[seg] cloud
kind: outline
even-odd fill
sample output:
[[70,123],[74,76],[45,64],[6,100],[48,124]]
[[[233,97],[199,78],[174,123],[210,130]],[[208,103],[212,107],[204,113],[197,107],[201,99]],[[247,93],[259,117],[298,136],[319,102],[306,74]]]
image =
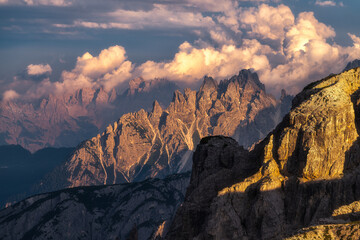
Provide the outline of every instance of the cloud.
[[214,26],[214,23],[211,17],[204,16],[200,13],[189,11],[181,7],[176,8],[161,4],[153,4],[151,9],[147,10],[130,10],[120,9],[107,13],[103,22],[98,22],[82,20],[77,20],[72,23],[74,24],[54,24],[55,27],[66,28],[75,27],[79,27],[99,29],[141,29],[148,28],[152,29],[157,28],[165,29],[180,28],[185,28],[208,27]]
[[27,5],[34,6],[40,5],[49,6],[54,6],[63,7],[72,5],[72,1],[68,0],[24,0],[24,1]]
[[243,68],[252,68],[259,72],[260,78],[271,92],[276,94],[283,88],[287,88],[290,92],[295,93],[301,89],[305,84],[326,76],[332,72],[340,72],[347,62],[360,57],[360,38],[354,35],[349,34],[353,41],[353,46],[345,47],[340,46],[335,43],[331,43],[336,34],[333,28],[318,21],[312,12],[302,12],[296,18],[290,9],[284,5],[274,7],[264,4],[254,8],[240,8],[237,17],[233,19],[231,26],[225,26],[230,30],[235,25],[239,26],[239,30],[244,33],[242,39],[232,38],[233,44],[224,44],[219,47],[208,46],[199,48],[187,42],[183,43],[171,61],[161,62],[148,61],[136,68],[136,75],[141,75],[146,79],[157,77],[166,77],[179,81],[190,82],[200,78],[205,75],[210,75],[218,79],[229,77]]
[[[90,28],[125,28],[129,29],[154,28],[167,28],[187,27],[194,30],[199,38],[193,42],[183,42],[172,59],[165,61],[157,61],[149,60],[137,66],[127,59],[126,52],[122,46],[113,46],[103,50],[96,56],[86,53],[78,57],[74,68],[70,71],[63,71],[59,82],[54,82],[47,78],[28,88],[28,95],[35,96],[52,92],[57,93],[67,93],[83,87],[95,88],[102,87],[107,91],[120,86],[129,79],[141,76],[147,80],[159,77],[182,82],[189,84],[199,80],[206,74],[218,79],[228,78],[245,68],[252,68],[258,72],[261,80],[265,83],[269,92],[278,94],[283,87],[295,94],[306,84],[326,76],[330,73],[340,72],[347,62],[360,57],[360,38],[353,34],[348,34],[354,44],[346,47],[338,45],[334,41],[336,33],[332,27],[318,21],[312,12],[301,12],[296,17],[289,7],[282,4],[273,6],[260,2],[250,7],[240,7],[237,1],[224,0],[220,2],[213,0],[187,0],[185,4],[173,0],[173,7],[157,4],[143,10],[129,10],[119,9],[111,12],[110,17],[111,21],[102,23],[82,20],[75,21],[72,25],[58,25],[58,27],[70,27],[74,26]],[[8,88],[20,92],[17,87],[21,85],[19,81]],[[195,13],[191,11],[198,8],[205,9],[208,13]],[[126,24],[117,26],[111,24]]]
[[16,91],[12,90],[8,90],[3,93],[3,98],[2,100],[6,102],[7,101],[13,100],[20,97],[20,96]]
[[240,15],[238,20],[242,28],[246,29],[248,34],[253,37],[258,37],[263,39],[282,40],[284,39],[285,32],[288,27],[294,24],[295,18],[290,8],[284,5],[280,5],[276,7],[272,7],[265,4],[263,4],[256,8],[252,8],[242,11],[241,15]]
[[52,70],[51,66],[48,64],[39,64],[37,65],[31,64],[27,66],[27,74],[30,75],[36,75],[51,74]]
[[218,78],[224,78],[233,74],[237,71],[243,68],[254,68],[261,69],[269,66],[268,59],[263,55],[272,51],[268,46],[263,46],[256,40],[246,40],[241,48],[237,48],[233,45],[224,45],[222,48],[218,49],[211,47],[203,48],[199,49],[186,42],[179,47],[179,51],[175,56],[173,60],[169,62],[161,62],[157,63],[152,61],[148,61],[141,65],[136,70],[138,75],[142,76],[146,79],[151,79],[157,77],[164,77],[179,81],[191,82],[195,79],[200,79],[205,75],[209,75]]
[[337,4],[333,1],[328,0],[326,1],[316,0],[315,5],[324,6],[336,6]]
[[[124,48],[120,46],[113,46],[106,49],[102,50],[96,58],[88,52],[77,58],[76,67],[71,71],[63,71],[62,76],[62,81],[54,83],[55,91],[60,92],[66,92],[85,87],[95,88],[100,87],[104,87],[105,90],[108,91],[130,78],[133,67],[131,62],[127,60],[126,52]],[[49,87],[46,83],[44,87]]]

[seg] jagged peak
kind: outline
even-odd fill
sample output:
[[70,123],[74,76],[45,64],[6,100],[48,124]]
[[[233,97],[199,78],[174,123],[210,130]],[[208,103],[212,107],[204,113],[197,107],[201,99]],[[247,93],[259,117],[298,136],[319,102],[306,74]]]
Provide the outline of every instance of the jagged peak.
[[165,78],[155,78],[150,80],[146,80],[141,77],[137,78],[136,78],[129,81],[129,87],[126,91],[128,96],[129,95],[132,95],[139,92],[149,92],[153,89],[159,87],[161,87],[168,84],[175,88],[178,88],[176,84],[175,83],[170,81]]
[[138,78],[133,79],[129,81],[129,94],[131,95],[135,94],[136,91],[138,91],[138,89],[142,87],[140,86],[145,83],[145,81],[142,77],[138,77]]
[[245,69],[241,70],[236,78],[242,86],[248,83],[255,83],[261,90],[265,91],[265,85],[260,82],[262,81],[260,81],[257,73],[255,72],[253,72],[249,69]]
[[153,103],[153,105],[151,113],[153,114],[157,113],[161,113],[163,110],[161,106],[157,100],[156,99]]
[[343,71],[343,72],[346,71],[347,71],[354,68],[360,67],[360,59],[356,59],[352,61],[347,64]]
[[248,85],[249,85],[256,89],[261,91],[266,92],[265,87],[265,85],[260,81],[257,73],[249,69],[244,69],[238,72],[240,74],[232,76],[230,79],[223,80],[219,83],[219,87],[223,93],[225,91],[231,83],[234,84],[239,85],[240,88],[244,88]]
[[281,100],[285,99],[288,95],[285,89],[282,89],[281,92],[280,100],[283,101]]
[[172,102],[175,102],[176,100],[180,102],[182,102],[183,99],[184,101],[184,96],[181,91],[177,90],[175,90],[173,96]]
[[213,78],[208,76],[204,76],[203,82],[200,88],[199,92],[200,92],[208,90],[212,90],[217,88],[217,83]]
[[110,91],[108,101],[110,102],[114,102],[115,101],[117,97],[117,93],[115,89],[114,88]]

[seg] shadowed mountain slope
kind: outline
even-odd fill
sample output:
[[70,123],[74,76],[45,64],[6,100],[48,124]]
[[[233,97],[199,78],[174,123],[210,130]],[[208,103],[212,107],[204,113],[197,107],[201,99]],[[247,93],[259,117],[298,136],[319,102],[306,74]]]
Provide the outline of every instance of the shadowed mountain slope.
[[75,148],[48,148],[42,149],[32,154],[27,150],[18,145],[7,145],[5,146],[0,146],[0,190],[0,208],[6,204],[4,203],[20,200],[32,194],[33,194],[32,186],[40,181],[45,175],[56,167],[62,164],[71,155]]
[[129,239],[131,234],[136,235],[139,240],[149,239],[156,236],[161,237],[168,224],[167,222],[171,220],[178,206],[182,202],[189,179],[189,173],[174,175],[162,180],[152,179],[139,183],[130,183],[118,185],[84,187],[69,189],[33,196],[0,211],[0,239],[100,239]]

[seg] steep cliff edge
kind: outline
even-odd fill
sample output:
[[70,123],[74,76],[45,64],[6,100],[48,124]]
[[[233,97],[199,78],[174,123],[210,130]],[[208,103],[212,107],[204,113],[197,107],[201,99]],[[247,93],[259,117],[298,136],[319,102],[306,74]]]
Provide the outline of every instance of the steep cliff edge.
[[184,202],[179,209],[166,239],[284,239],[310,239],[317,234],[326,237],[359,237],[359,227],[360,173],[360,142],[359,137],[360,125],[360,67],[310,84],[294,98],[292,109],[275,130],[249,152],[230,139],[222,137],[212,137],[203,139],[198,146],[194,156],[192,177]]
[[282,98],[278,101],[272,96],[266,93],[264,85],[260,82],[257,74],[247,70],[241,70],[238,75],[218,83],[210,77],[205,77],[202,85],[197,92],[186,88],[184,93],[175,90],[172,102],[165,110],[156,101],[151,112],[140,111],[123,115],[118,121],[107,127],[106,131],[81,144],[70,159],[61,169],[50,176],[44,183],[43,187],[48,186],[47,190],[78,186],[121,183],[126,182],[139,181],[151,177],[164,177],[170,174],[188,171],[191,169],[191,163],[192,153],[202,137],[220,134],[233,137],[243,145],[248,147],[263,138],[269,131],[273,129],[290,107],[288,101],[292,99],[284,93]]

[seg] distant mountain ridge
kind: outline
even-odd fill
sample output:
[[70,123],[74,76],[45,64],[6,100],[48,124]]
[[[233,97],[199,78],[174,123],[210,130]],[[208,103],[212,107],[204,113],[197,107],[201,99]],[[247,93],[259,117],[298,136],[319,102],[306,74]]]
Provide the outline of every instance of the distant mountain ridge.
[[176,84],[164,79],[155,79],[147,81],[141,78],[134,79],[129,82],[129,88],[124,93],[118,94],[114,89],[109,92],[105,92],[103,88],[96,89],[86,88],[78,89],[73,92],[57,96],[51,94],[47,97],[31,103],[19,100],[0,102],[0,144],[18,144],[33,152],[45,147],[73,147],[77,145],[82,141],[89,138],[105,128],[108,123],[116,120],[123,114],[129,112],[138,110],[142,108],[151,109],[151,105],[154,100],[158,100],[164,106],[168,105],[171,100],[172,92],[179,88]]
[[18,145],[8,145],[4,146],[0,146],[0,209],[7,203],[17,201],[26,197],[34,194],[32,187],[42,179],[45,175],[56,167],[64,163],[67,158],[71,156],[71,155],[75,148],[44,148],[32,154],[31,152]]
[[206,136],[221,134],[234,137],[241,144],[248,147],[263,138],[281,119],[289,111],[292,98],[284,93],[281,100],[277,101],[274,97],[266,93],[265,87],[259,80],[257,74],[247,70],[241,70],[239,74],[218,83],[210,77],[205,77],[199,91],[185,89],[183,93],[177,90],[173,93],[173,99],[168,107],[164,110],[156,100],[150,113],[143,110],[133,113],[126,114],[113,124],[109,125],[104,132],[82,143],[67,162],[44,180],[41,191],[48,191],[70,187],[121,183],[125,182],[140,181],[152,177],[158,177],[162,178],[170,174],[190,171],[192,154],[201,138]]
[[139,240],[153,239],[164,236],[166,230],[177,208],[183,200],[185,191],[189,181],[190,173],[169,176],[165,179],[150,179],[140,183],[129,183],[119,185],[84,187],[69,189],[37,195],[26,199],[0,211],[0,239],[85,239],[132,239],[131,235],[136,235]]

